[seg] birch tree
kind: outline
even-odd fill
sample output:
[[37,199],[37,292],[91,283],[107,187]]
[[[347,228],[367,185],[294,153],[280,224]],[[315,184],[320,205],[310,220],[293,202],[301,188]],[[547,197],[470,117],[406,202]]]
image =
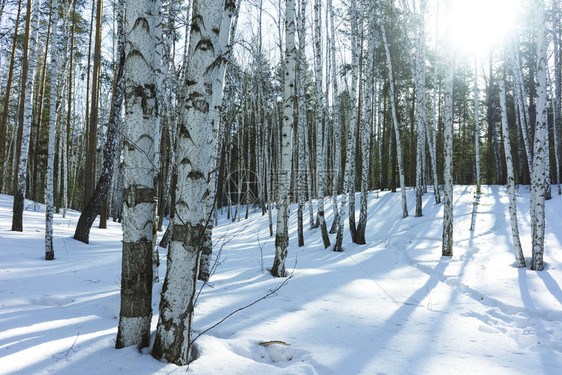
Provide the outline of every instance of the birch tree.
[[318,206],[318,212],[317,216],[321,232],[323,243],[325,248],[331,246],[324,214],[325,176],[325,161],[326,156],[325,152],[326,142],[323,129],[324,109],[323,74],[322,33],[321,10],[321,0],[315,0],[314,7],[314,19],[315,71],[316,105],[316,179]]
[[[366,62],[365,66],[366,72],[365,76],[362,82],[363,87],[361,97],[361,101],[364,109],[360,124],[361,163],[361,182],[360,211],[359,222],[358,222],[356,243],[361,244],[366,244],[365,235],[367,225],[368,207],[368,190],[370,163],[370,147],[371,131],[373,124],[373,110],[376,94],[374,82],[375,70],[374,52],[376,46],[375,33],[368,33],[367,40]],[[369,8],[368,29],[375,30],[376,26],[376,14],[374,10]]]
[[416,102],[415,106],[417,138],[416,167],[416,185],[415,189],[416,205],[415,216],[418,217],[422,216],[422,200],[423,196],[422,183],[422,169],[423,155],[425,155],[425,135],[424,131],[426,127],[425,122],[427,121],[426,114],[426,98],[425,87],[426,83],[425,66],[425,45],[424,22],[424,17],[426,4],[426,0],[421,0],[420,5],[420,10],[416,20],[417,27],[416,44],[415,72]]
[[454,51],[452,45],[449,45],[445,52],[446,68],[444,116],[444,182],[443,201],[444,205],[443,210],[443,229],[442,252],[442,256],[453,256],[453,180],[452,176],[453,160],[453,84],[455,67],[454,64]]
[[213,98],[218,78],[217,71],[214,67],[218,57],[221,23],[225,7],[225,0],[194,0],[193,5],[193,19],[190,34],[188,57],[180,97],[181,112],[178,121],[178,128],[176,142],[176,166],[178,183],[176,187],[173,229],[169,246],[166,276],[164,282],[160,305],[160,313],[152,356],[158,359],[180,365],[184,365],[190,362],[192,357],[192,343],[191,339],[194,302],[200,257],[207,225],[206,206],[205,197],[210,194],[209,180],[211,155],[213,151]]
[[475,156],[476,178],[476,189],[478,195],[481,191],[481,180],[480,157],[480,116],[479,109],[478,86],[478,61],[475,57],[474,64],[474,105],[475,127],[475,133],[474,137],[475,147]]
[[231,27],[231,22],[235,12],[239,12],[234,0],[226,0],[223,13],[217,46],[219,50],[215,51],[217,59],[213,67],[213,72],[215,76],[213,83],[212,96],[210,106],[210,118],[209,123],[211,124],[213,133],[211,139],[212,156],[211,163],[211,170],[214,171],[210,174],[209,187],[211,193],[206,198],[206,207],[207,227],[205,233],[204,243],[201,255],[198,279],[205,281],[209,280],[211,269],[212,241],[212,236],[213,220],[209,219],[213,215],[216,203],[216,177],[217,157],[218,153],[217,148],[217,142],[219,131],[220,116],[226,68],[226,66],[231,54],[231,39],[235,29]]
[[338,208],[337,199],[337,195],[341,172],[341,133],[340,110],[341,110],[338,86],[338,81],[336,71],[336,48],[335,25],[335,13],[332,0],[328,0],[327,6],[330,15],[329,19],[330,35],[330,49],[329,53],[330,61],[330,70],[331,78],[330,82],[332,87],[331,93],[332,97],[332,107],[331,114],[333,123],[334,145],[334,151],[333,196],[333,203],[334,221],[330,233],[336,233],[338,226],[340,210]]
[[548,119],[547,115],[548,111],[546,93],[546,73],[547,65],[545,29],[545,2],[537,2],[535,6],[536,12],[537,42],[537,89],[536,118],[533,159],[533,167],[531,175],[531,194],[530,207],[532,234],[532,258],[531,269],[539,271],[544,269],[543,259],[544,251],[545,221],[545,201],[547,173],[545,166],[549,155],[547,154],[548,146]]
[[434,55],[435,53],[434,62],[434,78],[432,106],[433,108],[433,123],[432,136],[430,137],[427,131],[429,141],[432,165],[433,178],[435,203],[437,204],[441,203],[441,199],[439,187],[437,168],[437,164],[436,149],[437,145],[436,140],[438,120],[438,54],[438,49],[439,41],[438,37],[439,33],[439,1],[436,2],[436,15],[435,46]]
[[291,144],[292,129],[294,128],[294,90],[296,57],[295,38],[295,0],[286,0],[285,13],[285,38],[286,42],[285,51],[284,87],[283,98],[283,113],[281,129],[281,148],[279,178],[277,189],[277,220],[275,244],[275,253],[274,262],[271,271],[272,275],[276,277],[286,277],[285,265],[288,251],[289,238],[288,233],[288,215],[289,193],[291,174],[291,159],[292,155]]
[[[23,0],[20,0],[18,4],[18,8],[15,21],[14,32],[10,57],[10,61],[8,70],[8,74],[4,91],[5,92],[3,105],[2,118],[0,124],[0,145],[6,145],[7,141],[6,137],[7,129],[8,115],[10,99],[10,95],[13,79],[14,66],[16,54],[17,40],[18,32],[20,24],[20,17]],[[6,170],[4,166],[5,162],[9,157],[9,151],[3,146],[0,150],[0,192],[3,192],[3,185],[5,170]]]
[[125,92],[126,106],[124,138],[125,138],[124,151],[123,253],[121,283],[121,304],[116,347],[121,348],[133,345],[141,348],[149,345],[152,310],[151,302],[153,277],[152,262],[154,214],[156,197],[155,180],[157,166],[155,160],[159,144],[157,132],[159,128],[158,77],[162,58],[157,52],[158,35],[161,22],[161,5],[159,0],[125,0],[125,7]]
[[41,0],[37,0],[33,1],[31,13],[29,3],[32,0],[28,0],[28,14],[31,14],[29,21],[29,28],[26,32],[27,40],[25,47],[24,56],[22,64],[22,74],[25,78],[22,83],[20,102],[23,103],[23,118],[20,118],[21,139],[19,157],[17,161],[17,183],[15,187],[13,206],[12,231],[23,231],[23,219],[24,203],[26,191],[26,181],[30,139],[32,115],[32,103],[34,88],[33,84],[37,59],[37,42],[40,17],[40,10]]
[[305,198],[306,158],[305,157],[305,128],[307,124],[305,87],[306,81],[306,57],[305,53],[306,41],[306,10],[307,0],[299,0],[298,35],[299,44],[298,59],[298,111],[297,136],[295,140],[298,154],[297,184],[298,204],[297,220],[298,232],[298,243],[299,247],[304,246],[303,219],[303,213]]
[[52,242],[53,230],[54,198],[53,194],[55,147],[55,136],[57,117],[57,99],[59,63],[58,48],[59,24],[59,0],[53,0],[51,4],[51,21],[52,25],[51,44],[51,52],[48,71],[51,78],[50,89],[49,130],[49,137],[45,195],[46,204],[45,213],[46,217],[45,240],[45,260],[54,260],[53,240]]
[[509,208],[512,233],[512,239],[515,252],[515,257],[519,267],[525,267],[525,260],[523,256],[522,248],[519,235],[517,215],[515,189],[515,179],[513,167],[513,163],[511,149],[511,145],[509,137],[509,131],[507,121],[506,96],[506,91],[504,77],[499,82],[502,129],[507,171],[507,186],[509,197]]

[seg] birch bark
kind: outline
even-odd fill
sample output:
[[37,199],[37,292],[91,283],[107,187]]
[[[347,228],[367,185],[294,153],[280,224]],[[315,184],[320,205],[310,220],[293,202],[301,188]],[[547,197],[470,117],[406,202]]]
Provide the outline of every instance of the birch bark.
[[422,185],[422,163],[425,152],[424,141],[425,140],[424,133],[426,118],[426,97],[425,86],[426,82],[425,67],[425,50],[424,17],[426,4],[426,0],[421,0],[420,5],[420,11],[416,18],[417,27],[416,44],[415,74],[416,84],[416,102],[415,106],[417,138],[416,167],[416,187],[415,189],[416,203],[415,217],[422,217],[422,200],[423,194]]
[[46,217],[45,240],[45,260],[54,260],[54,253],[52,237],[53,235],[54,194],[54,172],[55,150],[55,136],[57,116],[57,100],[59,60],[58,52],[59,20],[59,0],[53,0],[51,4],[51,20],[52,24],[51,45],[51,52],[48,71],[51,78],[50,88],[49,131],[48,156],[47,163],[45,197],[46,204],[45,213]]
[[164,282],[160,305],[160,313],[152,355],[157,359],[184,366],[192,360],[192,343],[191,338],[195,291],[201,252],[208,220],[205,199],[210,193],[209,183],[210,165],[213,149],[213,129],[212,118],[213,92],[217,87],[217,73],[215,69],[219,48],[219,37],[225,4],[225,0],[194,0],[193,5],[193,22],[191,27],[188,56],[182,92],[180,98],[181,114],[179,119],[176,143],[176,163],[178,183],[176,189],[175,214],[173,220],[173,230],[169,246],[166,277]]
[[215,75],[213,82],[212,94],[210,106],[210,119],[208,120],[212,127],[211,146],[211,172],[209,178],[209,185],[210,193],[206,198],[206,207],[207,227],[205,231],[205,237],[201,255],[198,279],[204,281],[208,281],[211,270],[212,238],[213,220],[210,219],[216,208],[216,179],[217,157],[218,153],[217,146],[218,135],[220,131],[220,118],[225,78],[226,67],[231,55],[231,37],[235,30],[231,28],[232,19],[237,8],[236,4],[234,0],[226,0],[225,2],[217,46],[219,48],[215,51],[216,57],[216,61],[213,66],[213,72]]
[[454,52],[451,45],[446,51],[446,79],[445,83],[444,132],[444,189],[443,203],[444,201],[443,226],[442,256],[453,256],[453,181],[452,177],[453,161],[453,84],[455,67],[454,62]]
[[299,46],[298,61],[298,113],[297,136],[296,142],[297,148],[299,165],[297,171],[298,215],[298,247],[304,246],[303,219],[303,212],[305,201],[305,187],[306,169],[305,146],[304,138],[305,134],[305,128],[307,125],[305,88],[306,58],[305,54],[306,40],[306,27],[305,23],[306,17],[306,8],[307,4],[306,0],[300,0],[299,4],[298,31]]
[[283,114],[281,132],[281,155],[278,186],[277,187],[278,202],[277,205],[278,211],[275,244],[275,256],[273,266],[271,272],[274,277],[286,277],[285,265],[289,241],[288,232],[288,214],[289,192],[291,176],[291,158],[292,154],[291,149],[291,133],[294,126],[294,93],[295,71],[296,56],[295,39],[295,0],[287,0],[285,10],[285,37],[286,41],[285,54],[285,69],[283,101]]
[[331,114],[333,123],[334,137],[334,151],[333,192],[333,203],[334,221],[330,233],[336,233],[339,220],[339,216],[340,212],[338,208],[337,197],[338,188],[341,175],[341,132],[340,111],[341,111],[338,87],[338,83],[336,70],[337,66],[336,64],[335,13],[332,2],[332,0],[328,0],[327,6],[330,15],[329,19],[330,35],[330,50],[329,52],[331,64],[330,65],[332,93],[332,109]]
[[[365,234],[367,224],[368,206],[367,202],[370,165],[370,145],[371,131],[373,124],[373,109],[376,92],[374,79],[375,75],[374,53],[376,46],[375,33],[368,33],[367,39],[366,64],[367,73],[363,81],[362,97],[361,101],[364,109],[360,124],[361,164],[361,184],[360,207],[360,213],[357,231],[356,243],[361,244],[366,244]],[[368,22],[368,29],[372,30],[376,30],[376,13],[371,9]]]
[[289,229],[287,225],[288,216],[289,192],[291,177],[291,133],[294,126],[294,120],[293,116],[295,95],[294,92],[296,52],[295,45],[295,0],[287,0],[285,6],[285,77],[283,85],[283,118],[281,128],[281,159],[277,189],[277,228],[275,234],[275,256],[271,270],[271,274],[276,277],[286,277],[285,262],[287,258],[287,248],[289,245]]
[[17,164],[17,183],[14,195],[13,208],[12,231],[23,231],[23,219],[24,203],[26,192],[26,181],[32,116],[32,103],[34,87],[33,83],[35,74],[37,49],[37,42],[40,17],[40,10],[41,0],[34,0],[30,21],[30,26],[27,56],[27,73],[25,82],[22,82],[24,93],[24,97],[19,100],[23,100],[23,121],[20,121],[20,126],[22,130],[19,158]]
[[480,194],[481,190],[481,180],[480,157],[480,116],[479,109],[478,86],[478,61],[475,56],[474,67],[474,105],[475,127],[475,136],[474,134],[475,149],[476,178],[477,194]]
[[525,260],[523,254],[519,235],[517,214],[515,190],[515,180],[511,148],[509,136],[509,131],[507,121],[506,96],[505,82],[502,78],[499,82],[502,130],[503,132],[503,140],[506,160],[507,174],[507,185],[509,197],[509,208],[512,233],[512,239],[515,252],[515,257],[519,267],[525,267]]
[[161,1],[143,0],[144,1],[126,0],[124,28],[125,36],[125,113],[126,125],[124,131],[124,155],[123,252],[121,286],[121,305],[116,347],[120,348],[133,345],[141,348],[149,345],[152,310],[151,303],[153,274],[152,263],[154,214],[157,196],[155,186],[157,165],[158,131],[160,124],[158,94],[158,75],[161,68],[161,57],[157,52],[157,37],[161,23]]
[[323,243],[325,248],[330,247],[330,241],[325,220],[324,212],[325,196],[325,175],[326,156],[324,152],[326,140],[324,136],[323,126],[324,112],[323,71],[323,67],[321,13],[321,0],[315,0],[314,7],[314,23],[315,31],[314,35],[315,51],[315,69],[316,107],[316,179],[318,206],[318,212],[317,216],[321,232]]
[[438,98],[438,51],[439,41],[438,37],[439,33],[439,0],[436,3],[436,18],[435,45],[434,72],[433,76],[434,78],[432,106],[433,108],[433,121],[432,136],[430,137],[430,132],[427,132],[429,141],[431,157],[433,177],[434,189],[435,203],[437,204],[441,203],[441,197],[439,187],[437,168],[436,145],[436,139],[438,124],[438,104],[437,106]]
[[534,141],[533,168],[531,176],[531,204],[530,208],[532,233],[532,258],[531,269],[539,271],[544,269],[543,259],[544,253],[545,219],[545,201],[547,174],[545,167],[549,156],[547,153],[548,148],[547,141],[548,130],[547,117],[548,109],[546,99],[546,71],[547,67],[546,60],[545,19],[545,2],[537,2],[536,6],[537,48],[537,83],[536,120]]

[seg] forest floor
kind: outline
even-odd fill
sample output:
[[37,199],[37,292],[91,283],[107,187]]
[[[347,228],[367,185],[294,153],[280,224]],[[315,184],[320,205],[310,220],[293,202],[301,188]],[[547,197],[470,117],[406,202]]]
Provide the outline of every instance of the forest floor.
[[[299,248],[296,242],[296,207],[292,207],[287,269],[293,274],[284,286],[270,297],[242,310],[196,340],[198,358],[187,368],[158,362],[150,356],[150,350],[114,349],[120,304],[121,226],[110,221],[107,229],[92,228],[89,246],[71,239],[80,213],[70,211],[65,218],[55,214],[55,261],[44,261],[44,211],[27,200],[23,233],[11,232],[12,197],[0,194],[0,374],[221,374],[495,374],[559,374],[562,364],[562,200],[553,186],[553,199],[547,202],[545,270],[540,272],[516,268],[511,241],[507,195],[504,186],[484,186],[474,218],[474,229],[470,231],[474,194],[473,186],[456,186],[454,193],[454,257],[441,257],[442,205],[435,205],[432,192],[424,195],[424,217],[414,218],[414,192],[408,188],[409,218],[402,219],[399,193],[370,193],[366,245],[352,245],[346,228],[342,254],[323,248],[319,229],[310,230],[306,224],[305,247]],[[268,218],[251,209],[249,219],[233,223],[222,216],[214,233],[215,250],[221,249],[216,271],[200,294],[195,310],[194,337],[235,310],[254,302],[285,281],[266,272],[273,262],[274,239],[269,237]],[[523,251],[529,263],[531,251],[528,187],[520,186],[517,198]],[[166,250],[161,248],[160,282],[153,286],[153,338],[157,322],[159,298],[166,269]],[[260,346],[259,342],[279,340],[291,345]],[[328,225],[333,221],[331,205],[327,212]]]

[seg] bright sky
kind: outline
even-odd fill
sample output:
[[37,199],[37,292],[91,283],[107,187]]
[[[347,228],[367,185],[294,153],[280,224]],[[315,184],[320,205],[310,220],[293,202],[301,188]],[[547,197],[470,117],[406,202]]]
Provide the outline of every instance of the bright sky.
[[440,19],[446,19],[446,22],[441,22],[441,34],[448,27],[447,35],[451,38],[456,49],[459,53],[469,55],[482,55],[487,53],[490,48],[498,47],[513,34],[518,24],[522,6],[522,0],[452,0],[449,18],[445,16],[445,4],[441,4]]

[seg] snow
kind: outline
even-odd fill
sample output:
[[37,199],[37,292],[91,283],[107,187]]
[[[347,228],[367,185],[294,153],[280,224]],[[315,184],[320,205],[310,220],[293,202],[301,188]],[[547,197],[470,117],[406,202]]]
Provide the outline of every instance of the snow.
[[[473,186],[456,186],[454,200],[454,257],[441,258],[442,205],[435,205],[432,193],[424,194],[424,217],[414,218],[414,192],[408,188],[409,218],[402,219],[400,193],[370,193],[367,245],[352,245],[346,229],[343,254],[323,249],[319,228],[312,231],[305,225],[305,248],[296,247],[296,206],[291,206],[289,255],[286,270],[294,272],[287,284],[270,297],[240,311],[196,340],[198,358],[187,368],[154,361],[148,348],[139,353],[135,348],[114,349],[119,310],[121,242],[121,225],[109,221],[107,229],[92,228],[89,246],[71,239],[79,214],[70,210],[66,218],[55,213],[54,239],[55,261],[44,261],[44,206],[35,211],[33,202],[26,201],[23,233],[11,232],[12,197],[0,194],[0,374],[180,374],[187,373],[204,374],[522,374],[558,374],[562,365],[562,197],[555,195],[547,204],[545,272],[516,268],[511,241],[507,194],[503,186],[485,186],[477,208],[474,231],[469,231],[474,197]],[[199,296],[194,323],[194,337],[232,312],[259,299],[285,280],[273,278],[266,270],[273,262],[274,239],[269,237],[268,218],[255,210],[248,219],[233,223],[222,216],[214,232],[215,254],[221,249],[216,271]],[[530,258],[529,188],[520,186],[517,199],[524,254]],[[161,282],[154,286],[152,330],[155,335]],[[166,251],[161,249],[160,279],[164,280]],[[328,226],[333,220],[331,203],[326,211]],[[290,345],[275,343],[263,347],[259,343],[278,340]]]

